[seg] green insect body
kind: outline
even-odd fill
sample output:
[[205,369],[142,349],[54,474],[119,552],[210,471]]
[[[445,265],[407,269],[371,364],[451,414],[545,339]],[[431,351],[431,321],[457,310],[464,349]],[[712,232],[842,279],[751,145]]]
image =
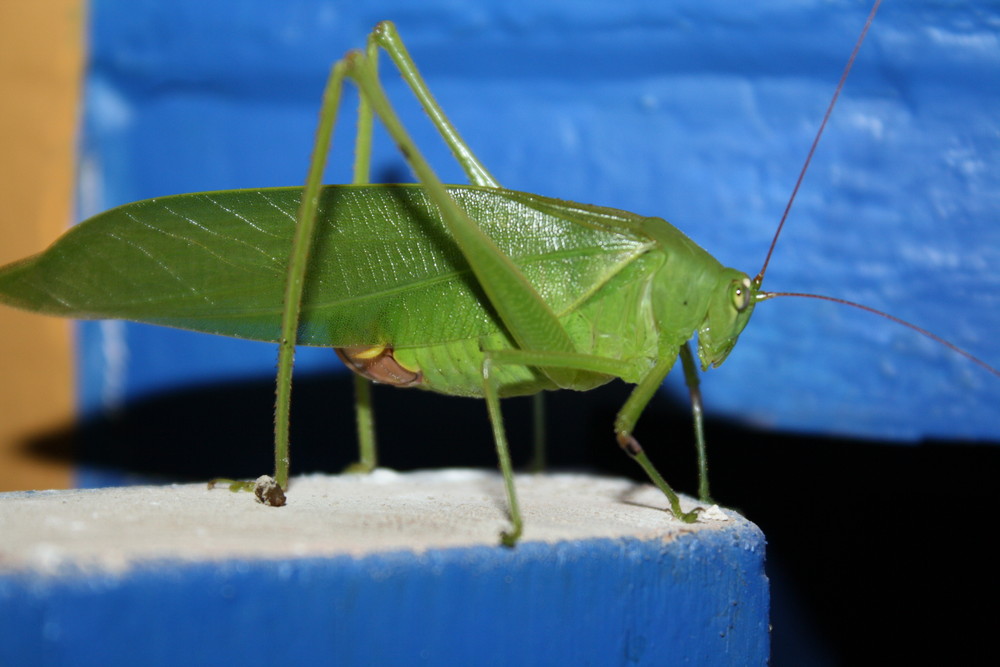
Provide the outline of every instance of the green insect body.
[[[280,336],[280,303],[285,277],[284,257],[295,228],[294,212],[302,196],[301,187],[182,195],[138,202],[107,211],[74,228],[45,252],[6,268],[0,276],[0,298],[10,304],[50,314],[78,318],[119,318],[253,340],[277,342]],[[698,330],[702,367],[722,363],[752,312],[753,299],[734,302],[733,285],[749,286],[749,277],[722,265],[664,220],[505,190],[450,186],[448,192],[544,297],[581,354],[621,362],[616,377],[636,384],[659,360],[676,358],[680,347]],[[318,215],[317,242],[311,254],[298,334],[298,344],[340,348],[368,346],[389,347],[400,366],[423,375],[414,385],[449,395],[483,397],[481,367],[484,353],[517,349],[475,282],[468,265],[420,186],[325,186]],[[606,374],[580,371],[569,386],[558,387],[536,368],[514,364],[498,365],[495,378],[500,396],[514,396],[561,388],[587,391],[612,379]],[[199,221],[208,206],[218,209],[210,229]],[[106,267],[121,279],[108,281]]]

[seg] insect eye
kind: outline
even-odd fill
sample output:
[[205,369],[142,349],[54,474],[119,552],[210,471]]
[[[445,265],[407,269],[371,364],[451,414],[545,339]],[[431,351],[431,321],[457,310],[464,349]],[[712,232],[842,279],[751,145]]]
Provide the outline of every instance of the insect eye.
[[748,306],[750,302],[750,295],[751,293],[749,281],[745,279],[738,281],[733,281],[730,292],[733,305],[738,312],[744,311]]

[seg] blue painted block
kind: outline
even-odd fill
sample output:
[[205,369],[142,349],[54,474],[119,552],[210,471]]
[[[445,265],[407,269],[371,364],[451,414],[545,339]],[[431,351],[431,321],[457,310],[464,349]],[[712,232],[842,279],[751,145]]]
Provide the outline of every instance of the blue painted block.
[[731,535],[704,540],[685,538],[666,547],[655,541],[589,541],[552,546],[529,544],[513,551],[496,548],[460,549],[351,558],[187,564],[165,563],[117,576],[85,574],[61,578],[0,575],[0,663],[14,665],[145,665],[272,664],[401,665],[550,665],[554,664],[649,665],[693,664],[765,665],[768,653],[767,592],[759,552],[743,551],[736,558]]
[[[505,520],[495,497],[503,489],[498,476],[473,475],[464,483],[450,473],[380,477],[298,479],[286,508],[263,508],[243,496],[198,485],[0,494],[0,659],[1,665],[206,665],[210,664],[465,665],[765,665],[769,654],[769,598],[762,532],[739,516],[684,525],[663,512],[660,492],[617,480],[533,476],[522,485],[527,513],[525,541],[513,549],[498,547],[496,527]],[[579,539],[558,538],[569,531]]]
[[[665,217],[728,264],[756,273],[844,62],[865,18],[866,3],[705,2],[539,3],[522,0],[468,4],[436,1],[367,3],[230,1],[95,2],[91,6],[80,180],[80,217],[132,200],[189,191],[299,184],[303,182],[322,85],[329,64],[363,39],[376,20],[394,18],[431,87],[478,154],[506,187]],[[994,334],[1000,327],[1000,255],[997,87],[981,85],[999,76],[994,37],[998,8],[986,3],[888,2],[877,18],[796,203],[765,283],[769,289],[820,292],[864,302],[932,330],[996,365],[1000,362]],[[708,413],[770,428],[900,439],[1000,439],[1000,382],[968,361],[900,326],[832,304],[787,299],[762,304],[729,361],[704,379]],[[274,347],[129,324],[87,323],[80,328],[80,405],[90,415],[159,392],[212,381],[272,375]],[[389,93],[446,181],[462,178],[393,73],[385,75]],[[348,181],[352,124],[346,119],[337,137],[328,182]],[[377,148],[373,172],[383,180],[410,180],[401,158],[383,140]],[[300,354],[302,371],[332,370],[338,365],[326,350]]]

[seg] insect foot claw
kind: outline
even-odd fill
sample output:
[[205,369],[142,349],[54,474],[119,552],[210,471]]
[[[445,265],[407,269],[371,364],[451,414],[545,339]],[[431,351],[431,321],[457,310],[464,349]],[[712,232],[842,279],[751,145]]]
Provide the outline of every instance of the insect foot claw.
[[501,541],[501,545],[508,548],[514,548],[521,537],[523,532],[523,522],[518,514],[512,521],[512,528],[508,531],[502,531],[500,535]]
[[253,489],[255,495],[258,501],[266,506],[280,507],[286,505],[286,498],[283,490],[273,477],[266,475],[262,475],[254,482]]
[[370,464],[359,461],[349,465],[343,469],[342,473],[351,475],[354,474],[369,474],[376,468]]
[[501,541],[501,545],[508,548],[512,548],[515,547],[520,538],[521,532],[520,530],[515,530],[510,532],[504,531],[500,533]]
[[248,492],[254,490],[255,482],[240,480],[235,480],[227,478],[214,478],[208,482],[208,489],[213,489],[218,485],[226,485],[231,492],[239,492],[244,491]]
[[686,523],[696,523],[698,520],[698,514],[704,509],[699,507],[689,512],[681,512],[675,513],[675,516],[683,522]]
[[679,501],[677,506],[670,511],[675,515],[675,517],[686,523],[697,523],[701,513],[706,511],[706,507],[699,506],[694,508],[688,512],[681,511]]

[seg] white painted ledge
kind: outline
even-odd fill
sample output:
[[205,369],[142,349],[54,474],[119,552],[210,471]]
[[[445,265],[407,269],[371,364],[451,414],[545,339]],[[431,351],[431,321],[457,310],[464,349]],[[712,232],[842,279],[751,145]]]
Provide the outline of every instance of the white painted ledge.
[[[422,552],[431,549],[497,545],[500,532],[509,527],[501,477],[484,471],[459,469],[402,474],[382,468],[371,475],[313,476],[293,478],[285,508],[267,508],[254,501],[253,495],[199,484],[0,494],[0,533],[4,534],[0,565],[6,568],[53,572],[66,565],[117,570],[142,561],[169,559],[196,561],[236,558],[278,558],[356,556],[399,550]],[[554,543],[567,540],[633,538],[669,541],[684,533],[723,529],[731,522],[743,523],[739,516],[716,509],[696,524],[684,524],[665,511],[666,500],[657,489],[626,480],[569,474],[540,476],[518,475],[517,486],[525,518],[524,542]],[[696,505],[685,498],[685,511]]]

